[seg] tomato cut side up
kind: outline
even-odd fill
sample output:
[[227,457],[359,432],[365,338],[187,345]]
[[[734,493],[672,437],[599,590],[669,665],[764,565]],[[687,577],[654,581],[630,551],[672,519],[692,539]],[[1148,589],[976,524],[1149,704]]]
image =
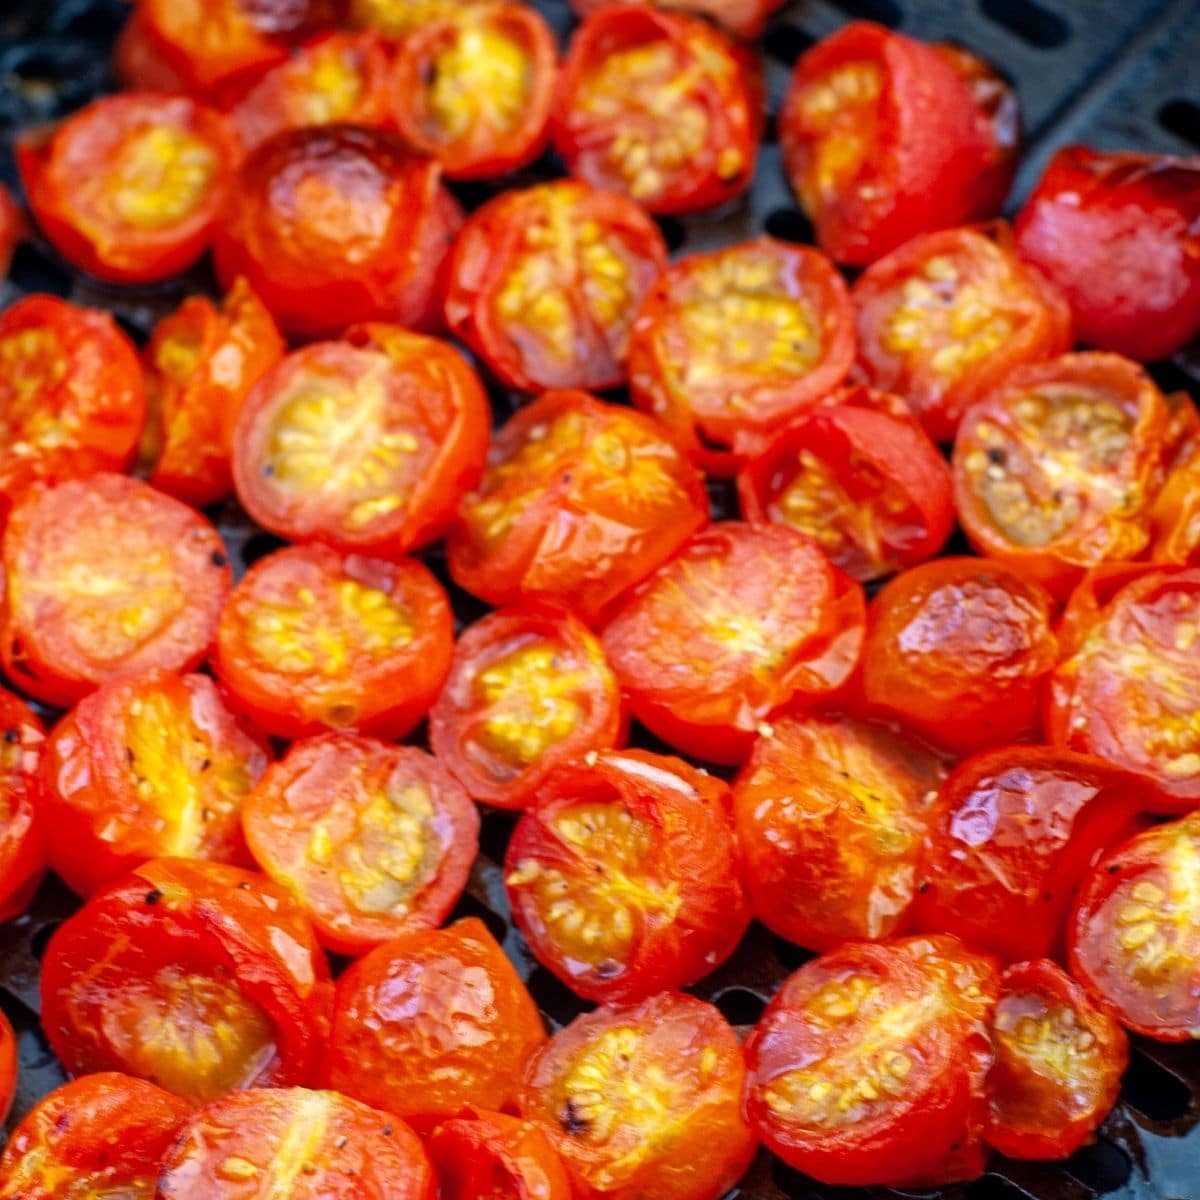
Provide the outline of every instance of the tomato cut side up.
[[47,864],[44,824],[43,767],[45,735],[41,721],[20,698],[0,688],[0,922],[20,915],[39,884]]

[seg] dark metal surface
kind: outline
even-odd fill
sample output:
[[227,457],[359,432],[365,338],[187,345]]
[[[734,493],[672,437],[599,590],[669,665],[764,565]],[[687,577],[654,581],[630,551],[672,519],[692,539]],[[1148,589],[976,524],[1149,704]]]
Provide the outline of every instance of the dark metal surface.
[[[1200,2],[1194,0],[804,0],[784,8],[762,39],[771,109],[777,106],[796,55],[852,17],[873,18],[925,38],[958,42],[988,57],[1010,76],[1019,90],[1031,143],[1015,194],[1028,190],[1052,148],[1067,141],[1181,153],[1200,153]],[[951,1200],[1082,1200],[1101,1195],[1127,1200],[1200,1200],[1200,1045],[1164,1047],[1139,1039],[1118,1105],[1095,1143],[1063,1164],[1018,1164],[995,1158],[988,1174],[977,1183],[936,1194]],[[121,0],[0,0],[0,177],[14,183],[11,138],[20,128],[61,116],[110,86],[107,52],[129,9]],[[0,1004],[19,1030],[21,1077],[12,1121],[64,1076],[39,1034],[36,1015],[38,959],[53,928],[76,904],[60,885],[48,880],[26,915],[0,927]],[[30,291],[46,290],[111,310],[138,339],[186,294],[213,287],[204,267],[183,279],[148,288],[117,289],[76,275],[43,245],[21,248],[8,283],[0,286],[0,306]],[[689,252],[768,231],[777,236],[805,241],[810,233],[781,176],[777,144],[768,139],[752,191],[736,208],[723,214],[662,222],[673,251]],[[457,914],[485,919],[519,968],[550,1023],[557,1027],[586,1007],[534,962],[508,920],[499,866],[513,818],[491,813],[483,818],[483,851]],[[755,926],[733,959],[694,991],[715,1002],[736,1026],[751,1025],[782,978],[808,956]],[[762,1156],[736,1193],[748,1200],[842,1200],[897,1194],[825,1188]],[[280,543],[252,529],[232,504],[215,513],[238,571]],[[1156,368],[1165,382],[1200,393],[1200,355]],[[564,35],[573,23],[565,0],[539,0],[538,6]],[[451,588],[460,621],[475,619],[482,606]],[[494,389],[497,420],[511,412],[512,398]],[[462,193],[470,206],[490,190],[476,187]],[[728,495],[717,488],[713,504],[725,511]],[[436,552],[430,564],[447,580]]]

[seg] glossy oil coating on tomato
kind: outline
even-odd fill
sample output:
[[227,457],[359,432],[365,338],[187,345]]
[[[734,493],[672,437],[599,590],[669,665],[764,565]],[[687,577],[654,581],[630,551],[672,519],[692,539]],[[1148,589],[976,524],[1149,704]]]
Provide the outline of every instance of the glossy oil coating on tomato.
[[262,741],[243,728],[225,706],[210,676],[151,672],[107,683],[82,701],[54,728],[45,753],[43,810],[51,867],[77,893],[86,897],[153,857],[206,858],[241,866],[252,866],[241,831],[241,805],[266,769],[270,757]]
[[1003,976],[1001,993],[991,1027],[996,1059],[987,1078],[989,1115],[985,1138],[1009,1158],[1060,1159],[1069,1157],[1088,1140],[1116,1103],[1129,1054],[1127,1037],[1108,1009],[1097,1005],[1061,968],[1044,958],[1011,966]]
[[[680,10],[706,16],[719,23],[733,33],[745,38],[756,37],[761,31],[771,13],[783,4],[786,0],[655,0],[657,7]],[[585,16],[608,4],[612,0],[570,0],[575,11]]]
[[399,42],[392,72],[392,115],[400,132],[413,149],[437,159],[450,179],[471,179],[495,177],[531,163],[544,150],[558,76],[557,49],[552,31],[537,9],[522,3],[450,5]]
[[288,335],[307,338],[336,336],[349,325],[362,321],[388,321],[416,329],[432,329],[440,323],[441,275],[449,247],[462,219],[459,207],[440,182],[440,168],[435,162],[411,156],[393,134],[351,125],[333,124],[282,131],[259,146],[245,161],[215,244],[215,266],[224,286],[243,274]]
[[983,554],[1025,567],[1055,592],[1067,591],[1088,566],[1134,558],[1149,542],[1150,508],[1162,480],[1163,461],[1170,448],[1172,415],[1159,389],[1136,364],[1114,355],[1084,353],[1019,367],[964,416],[954,449],[955,496],[960,519],[971,543]]
[[706,470],[727,475],[777,427],[822,399],[844,380],[854,360],[854,332],[846,285],[832,264],[815,249],[766,238],[687,258],[667,269],[658,279],[639,310],[630,339],[629,372],[633,403],[662,420]]
[[755,916],[774,932],[792,942],[816,951],[830,950],[845,940],[875,940],[893,934],[905,921],[923,874],[925,845],[938,813],[938,789],[947,772],[944,763],[924,746],[890,727],[843,717],[811,716],[776,719],[768,736],[760,737],[734,786],[734,814],[748,891]]
[[393,558],[438,536],[452,520],[459,498],[480,481],[487,449],[491,413],[483,386],[461,353],[447,343],[391,325],[368,324],[351,328],[343,341],[315,343],[293,353],[262,379],[241,410],[233,441],[233,469],[238,495],[249,514],[260,524],[295,541],[318,540],[342,549]]
[[743,515],[750,521],[784,524],[814,539],[835,565],[863,583],[879,579],[932,556],[940,550],[955,525],[952,475],[942,456],[899,397],[857,386],[837,392],[778,431],[738,475],[738,493]]
[[858,367],[868,383],[903,396],[934,439],[951,442],[965,409],[997,386],[1015,365],[1048,359],[1071,349],[1071,312],[1057,290],[1036,270],[1015,257],[1007,225],[997,224],[936,232],[917,237],[871,265],[856,282],[852,290],[859,340]]
[[569,1171],[578,1200],[633,1200],[645,1196],[669,1196],[674,1200],[718,1200],[745,1173],[757,1143],[738,1106],[746,1069],[736,1035],[715,1007],[685,994],[663,993],[632,1006],[604,1007],[574,1019],[529,1062],[520,1099],[520,1114],[543,1125]]
[[746,190],[754,173],[758,136],[762,123],[762,90],[757,61],[703,20],[635,4],[606,5],[588,17],[574,33],[564,65],[551,126],[553,144],[572,174],[603,190],[624,193],[653,213],[681,213],[713,208]]
[[449,569],[458,585],[496,606],[524,603],[534,598],[559,600],[589,624],[597,621],[607,606],[665,561],[707,520],[707,498],[700,476],[661,427],[646,416],[578,392],[553,390],[518,412],[495,437],[481,484],[460,506],[460,526],[449,539]]
[[244,808],[244,826],[252,854],[265,872],[297,898],[325,947],[343,954],[360,954],[398,935],[441,924],[462,892],[478,848],[479,815],[465,792],[433,757],[414,747],[399,747],[345,734],[331,734],[295,743],[282,761],[272,766]]
[[255,564],[233,591],[221,614],[212,665],[237,706],[265,730],[280,737],[297,738],[334,728],[399,739],[425,715],[440,689],[451,662],[453,618],[445,593],[425,565],[410,559],[390,562],[315,546],[282,549]]
[[427,1130],[473,1103],[492,1110],[512,1109],[528,1057],[546,1040],[540,1015],[519,976],[483,923],[470,917],[444,929],[412,932],[384,944],[350,967],[339,979],[327,1060],[327,1081],[333,1088],[414,1122],[418,1130]]
[[817,701],[845,685],[858,659],[863,637],[864,601],[860,586],[831,564],[810,539],[784,526],[722,522],[696,535],[621,606],[603,631],[602,641],[634,716],[676,749],[713,762],[740,763],[764,722],[789,704]]
[[1200,159],[1129,153],[1102,153],[1080,146],[1059,148],[1016,221],[1018,251],[1057,284],[1071,304],[1079,337],[1084,343],[1144,361],[1167,357],[1184,347],[1200,329]]
[[126,283],[164,280],[192,264],[208,248],[229,197],[241,153],[240,144],[219,113],[186,97],[143,92],[102,97],[68,118],[42,142],[26,140],[18,147],[18,164],[31,208],[45,236],[72,265],[104,280]]
[[108,1072],[84,1076],[47,1094],[25,1117],[12,1133],[0,1162],[0,1200],[64,1200],[77,1197],[111,1197],[123,1200],[153,1200],[160,1162],[189,1114],[188,1103],[146,1081]]
[[960,754],[1029,738],[1037,729],[1041,687],[1057,660],[1058,644],[1051,627],[1054,605],[1048,592],[1017,570],[1000,563],[970,558],[946,558],[918,565],[890,582],[872,602],[863,652],[861,692],[867,708],[903,721],[939,745]]
[[42,768],[45,746],[45,734],[41,721],[25,703],[15,695],[0,687],[0,922],[20,915],[40,882],[47,864],[44,833]]
[[0,182],[0,280],[4,279],[7,275],[12,258],[17,246],[26,237],[27,229],[23,213],[9,188]]
[[550,771],[562,762],[616,746],[624,735],[619,685],[598,640],[584,624],[559,605],[541,603],[490,613],[461,634],[446,685],[430,713],[429,738],[434,752],[476,801],[508,810],[526,808]]
[[311,1082],[324,1046],[329,998],[328,967],[306,919],[286,891],[259,875],[221,864],[164,858],[144,864],[126,878],[96,894],[55,932],[41,966],[42,1025],[56,1054],[70,1073],[116,1069],[148,1080],[199,1103],[247,1086],[284,1086]]
[[609,388],[625,379],[630,327],[638,305],[666,264],[667,247],[656,225],[638,206],[622,195],[600,192],[579,181],[561,180],[499,195],[471,215],[456,242],[450,262],[444,318],[449,326],[506,385],[532,392],[556,388]]
[[210,648],[232,575],[221,538],[210,522],[191,508],[137,480],[107,473],[32,494],[12,512],[2,540],[6,590],[0,626],[0,652],[8,679],[38,698],[57,705],[74,702],[106,681],[154,668],[185,671],[197,667]]
[[333,1092],[293,1088],[261,1088],[235,1093],[206,1103],[187,1120],[163,1162],[155,1200],[253,1200],[260,1197],[285,1196],[290,1200],[433,1200],[438,1192],[432,1169],[417,1137],[401,1120]]
[[548,776],[510,838],[505,862],[506,886],[513,917],[537,959],[581,997],[604,1003],[632,1003],[662,991],[682,989],[715,970],[735,949],[750,920],[725,788],[680,760],[636,751],[603,751],[557,768]]

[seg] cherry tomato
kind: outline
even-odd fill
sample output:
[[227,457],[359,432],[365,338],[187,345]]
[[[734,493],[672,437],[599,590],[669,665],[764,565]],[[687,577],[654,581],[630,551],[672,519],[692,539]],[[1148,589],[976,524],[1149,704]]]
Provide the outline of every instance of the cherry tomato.
[[788,705],[829,696],[847,681],[857,660],[863,637],[864,605],[861,587],[829,563],[813,541],[783,526],[721,522],[696,535],[621,606],[603,631],[602,642],[635,717],[675,748],[713,762],[737,763],[744,759],[757,732],[769,718]]
[[744,517],[755,522],[769,521],[791,527],[815,540],[834,564],[861,582],[879,579],[932,556],[942,547],[955,525],[952,475],[941,455],[900,398],[857,386],[829,395],[824,403],[780,429],[738,475],[738,492]]
[[233,440],[233,470],[239,498],[254,520],[289,539],[323,541],[345,550],[395,557],[440,535],[452,521],[459,498],[478,483],[484,467],[491,417],[484,387],[463,356],[449,344],[390,325],[368,324],[350,329],[344,341],[313,344],[291,354],[264,377],[243,406]]
[[[691,12],[710,17],[733,33],[745,38],[757,37],[761,32],[770,14],[782,6],[785,0],[654,0],[658,7]],[[612,2],[610,0],[571,0],[572,7],[580,14],[585,16]]]
[[679,760],[637,751],[604,751],[556,768],[542,784],[534,804],[521,818],[509,842],[505,864],[507,892],[514,919],[537,959],[581,997],[605,1003],[632,1003],[661,991],[680,989],[711,973],[738,945],[750,919],[728,807],[728,790]]
[[998,562],[954,557],[920,564],[888,583],[871,604],[861,672],[862,697],[868,709],[899,719],[936,743],[961,755],[1027,738],[1037,730],[1040,689],[1056,663],[1058,644],[1051,627],[1054,605],[1048,592],[1017,570]]
[[630,329],[636,308],[666,264],[667,250],[661,234],[651,219],[627,197],[600,192],[579,181],[561,180],[499,195],[471,215],[457,240],[450,261],[445,310],[446,323],[506,385],[528,391],[562,388],[609,388],[625,379]]
[[0,653],[8,678],[33,696],[53,704],[71,704],[106,681],[154,668],[184,671],[195,668],[208,653],[232,575],[220,536],[210,522],[190,508],[139,481],[115,474],[99,474],[33,493],[13,510],[2,540],[6,590],[0,624]]
[[215,243],[215,266],[224,286],[243,274],[288,335],[307,338],[335,336],[355,322],[379,320],[425,331],[439,324],[443,263],[463,216],[457,204],[441,184],[438,164],[409,155],[394,135],[375,129],[336,124],[284,131],[267,140],[247,157]]
[[432,1168],[416,1135],[399,1119],[338,1094],[295,1087],[245,1090],[208,1102],[187,1120],[163,1161],[155,1200],[244,1200],[251,1196],[287,1196],[289,1200],[328,1200],[334,1196],[368,1200],[435,1200],[437,1189]]
[[429,738],[434,752],[476,801],[504,809],[525,809],[555,766],[593,751],[611,749],[623,740],[624,731],[618,683],[595,636],[579,620],[555,604],[530,604],[489,614],[460,635],[447,683],[430,713]]
[[208,676],[152,672],[106,683],[84,699],[55,728],[47,745],[43,807],[50,865],[76,893],[86,897],[150,859],[165,856],[206,859],[249,867],[251,863],[240,828],[242,803],[268,766],[269,756],[262,743],[238,724]]
[[417,34],[430,23],[444,18],[465,7],[491,3],[495,0],[349,0],[348,15],[353,26],[377,29],[385,36],[399,43],[407,36]]
[[1149,542],[1150,508],[1159,487],[1171,432],[1171,413],[1160,391],[1138,366],[1116,356],[1087,352],[1018,368],[964,416],[954,450],[955,497],[961,521],[974,547],[989,556],[1022,566],[1056,592],[1067,591],[1089,566],[1135,557]]
[[520,1098],[520,1113],[545,1127],[570,1174],[578,1200],[632,1200],[650,1195],[675,1200],[716,1200],[738,1181],[751,1161],[757,1143],[738,1106],[746,1069],[737,1037],[716,1008],[691,996],[664,992],[633,1006],[605,1007],[578,1017],[553,1037],[528,1065]]
[[755,77],[757,61],[704,20],[633,4],[605,5],[586,18],[571,39],[551,121],[552,143],[572,174],[603,190],[624,193],[653,213],[680,213],[713,208],[744,192],[754,175],[758,135],[763,121],[761,84]]
[[871,265],[860,277],[852,289],[859,339],[858,369],[869,383],[905,397],[931,436],[940,441],[952,441],[966,408],[992,391],[1018,364],[1038,362],[1071,349],[1071,315],[1064,299],[1040,273],[1015,257],[1007,227],[998,222],[990,226],[949,230],[920,235]]
[[13,254],[18,244],[25,239],[27,231],[23,212],[11,192],[4,184],[0,183],[0,281],[6,277]]
[[1200,262],[1196,229],[1200,214],[1200,159],[1128,153],[1101,153],[1078,145],[1059,149],[1017,218],[1016,231],[1019,252],[1061,287],[1071,306],[1080,340],[1143,361],[1167,357],[1184,347],[1200,330]]
[[1096,1005],[1076,982],[1049,960],[1041,959],[1012,966],[1003,975],[1001,994],[991,1027],[996,1059],[988,1076],[989,1116],[985,1137],[994,1147],[1011,1158],[1058,1159],[1068,1158],[1087,1141],[1115,1104],[1129,1055],[1127,1037],[1107,1009]]
[[1152,539],[1148,555],[1152,562],[1194,565],[1200,566],[1200,436],[1194,436],[1185,442],[1171,461],[1164,482],[1153,503],[1150,513]]
[[815,249],[764,238],[685,259],[666,269],[640,307],[630,340],[629,370],[632,399],[637,406],[661,419],[706,470],[728,475],[757,450],[772,431],[834,390],[845,379],[854,359],[854,334],[847,288],[832,264]]
[[225,864],[162,858],[142,865],[121,881],[97,893],[56,931],[43,958],[41,981],[42,1021],[49,1043],[70,1073],[120,1069],[199,1102],[248,1086],[285,1086],[311,1080],[324,1046],[329,997],[328,968],[304,916],[285,891],[262,877]]
[[255,564],[233,591],[220,617],[213,660],[214,670],[232,694],[233,702],[260,726],[278,737],[295,738],[330,730],[350,730],[398,740],[427,713],[450,667],[453,617],[444,591],[426,567],[411,559],[389,562],[311,546],[282,549]]
[[47,864],[43,810],[44,803],[42,765],[44,754],[45,733],[40,720],[21,699],[0,687],[0,923],[21,915],[40,882]]
[[435,759],[417,748],[393,746],[345,734],[331,734],[295,743],[283,760],[272,766],[244,808],[246,838],[259,865],[277,883],[290,891],[310,918],[323,945],[341,954],[358,955],[398,935],[440,924],[461,895],[478,848],[479,815],[465,792]]
[[136,350],[108,314],[74,306],[51,296],[35,295],[16,302],[0,314],[0,518],[35,481],[55,482],[82,477],[104,470],[123,470],[132,460],[145,412],[145,393]]
[[152,1084],[117,1073],[91,1074],[57,1088],[42,1099],[15,1128],[0,1160],[0,1200],[63,1200],[67,1197],[119,1197],[123,1200],[153,1200],[160,1162],[189,1114],[189,1104]]
[[460,506],[461,525],[451,537],[448,549],[450,570],[457,584],[494,605],[525,604],[535,598],[561,601],[591,625],[609,604],[669,558],[689,536],[706,523],[708,504],[701,478],[657,422],[640,414],[574,391],[552,391],[518,412],[495,437],[481,484]]
[[6,1015],[0,1010],[0,1125],[7,1120],[15,1091],[18,1071],[16,1036]]
[[526,1060],[546,1040],[540,1016],[520,977],[482,922],[470,917],[445,929],[416,931],[387,942],[351,966],[339,979],[328,1053],[328,1081],[336,1090],[411,1120],[419,1130],[428,1130],[472,1103],[496,1110],[508,1109],[515,1099]]
[[195,262],[209,246],[229,198],[241,152],[239,142],[218,112],[188,98],[145,92],[102,97],[68,118],[44,141],[22,140],[16,155],[31,209],[46,237],[72,265],[104,280],[126,283],[164,280]]
[[141,456],[151,466],[150,483],[159,489],[196,506],[212,505],[232,492],[230,460],[232,430],[245,397],[257,380],[281,359],[286,347],[267,309],[240,277],[217,308],[207,297],[193,296],[157,325],[143,357],[150,415],[142,435]]
[[483,5],[451,5],[399,41],[393,73],[393,116],[400,133],[414,149],[438,160],[450,179],[477,179],[495,177],[533,162],[545,147],[558,74],[557,49],[552,30],[537,10],[525,4],[500,2]]

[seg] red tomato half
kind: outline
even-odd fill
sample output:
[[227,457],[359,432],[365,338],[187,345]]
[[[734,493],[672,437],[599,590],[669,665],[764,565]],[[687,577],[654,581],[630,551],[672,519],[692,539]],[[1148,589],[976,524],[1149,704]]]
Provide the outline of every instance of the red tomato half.
[[[746,38],[758,37],[772,12],[783,5],[786,0],[654,0],[657,7],[692,12],[709,17],[737,35]],[[570,0],[575,11],[585,16],[612,2],[612,0]],[[643,4],[651,0],[642,0]]]
[[96,894],[53,935],[41,967],[42,1024],[54,1052],[72,1074],[115,1069],[150,1080],[195,1102],[249,1086],[283,1086],[311,1081],[324,1047],[329,998],[328,968],[305,918],[286,892],[262,877],[228,865],[164,858],[143,865],[125,879]]
[[20,915],[41,881],[47,862],[44,838],[42,761],[44,756],[45,733],[41,721],[18,696],[0,688],[0,921],[6,921]]
[[8,187],[0,182],[0,281],[6,277],[13,254],[17,246],[26,237],[27,229],[23,213]]
[[572,1200],[571,1182],[546,1133],[536,1124],[502,1114],[473,1109],[439,1126],[425,1144],[440,1180],[442,1200],[475,1200],[484,1195],[498,1200]]
[[861,588],[827,560],[813,541],[783,526],[722,522],[696,535],[623,604],[605,628],[601,639],[635,717],[675,748],[709,761],[733,763],[743,760],[763,723],[790,704],[816,700],[834,693],[848,680],[858,658],[863,636],[864,604]]

